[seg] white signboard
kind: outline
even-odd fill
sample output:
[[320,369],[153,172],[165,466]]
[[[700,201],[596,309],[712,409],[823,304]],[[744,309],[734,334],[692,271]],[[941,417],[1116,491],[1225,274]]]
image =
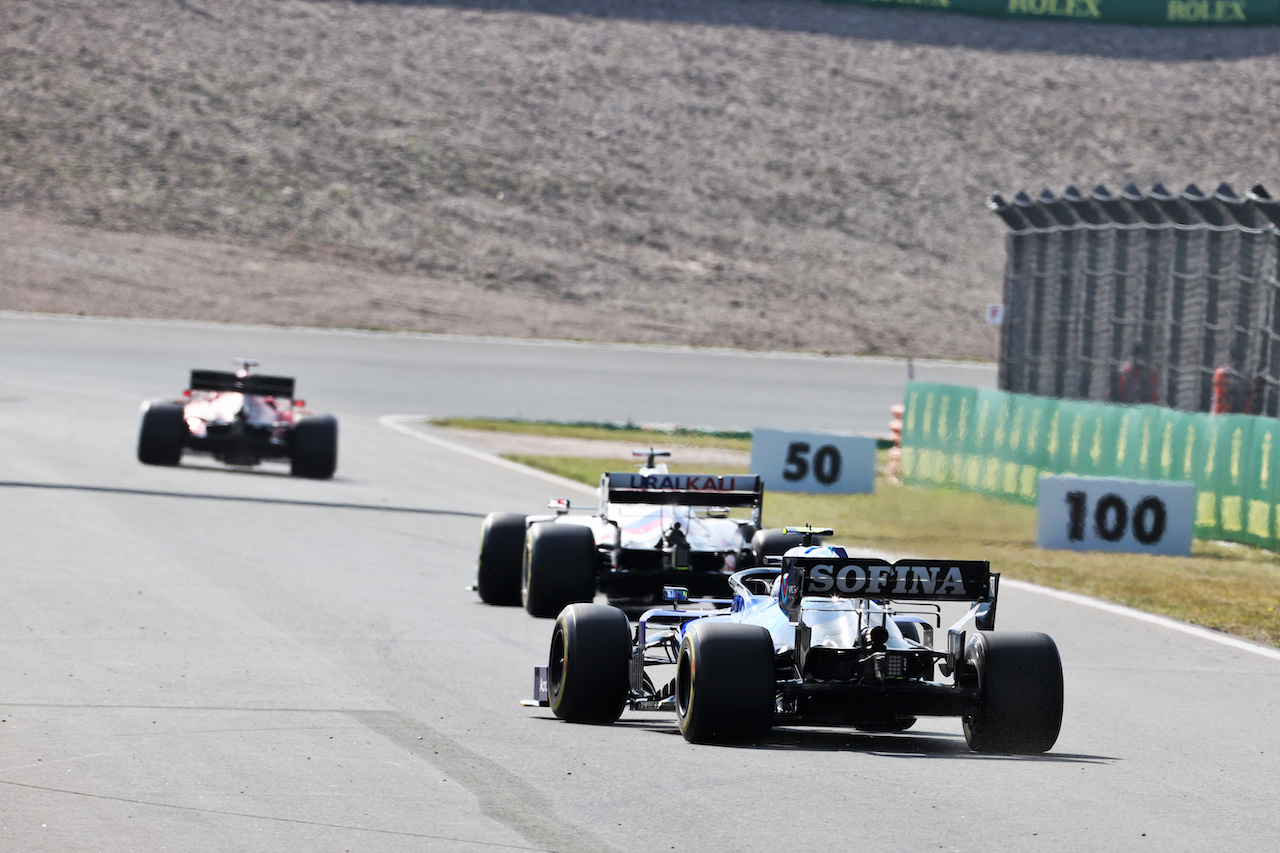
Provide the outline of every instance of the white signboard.
[[753,432],[751,459],[751,472],[762,477],[766,489],[788,492],[820,492],[845,494],[874,492],[876,441],[874,437],[820,433],[800,433],[756,428]]
[[1003,324],[1005,311],[1003,304],[988,304],[986,311],[986,324],[999,326]]
[[1074,550],[1141,553],[1171,556],[1189,556],[1194,529],[1195,487],[1194,483],[1131,480],[1112,478],[1046,476],[1039,478],[1037,545],[1042,548]]

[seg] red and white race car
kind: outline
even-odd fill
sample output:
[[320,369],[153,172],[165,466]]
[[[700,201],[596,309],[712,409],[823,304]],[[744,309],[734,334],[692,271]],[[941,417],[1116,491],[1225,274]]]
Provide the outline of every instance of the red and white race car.
[[140,462],[151,465],[178,466],[185,451],[210,456],[228,465],[255,466],[266,460],[289,460],[293,476],[320,479],[332,478],[337,466],[337,421],[332,415],[314,415],[304,410],[305,402],[294,398],[294,378],[250,373],[257,361],[237,359],[238,371],[192,370],[189,387],[179,401],[149,400],[144,405],[137,453]]

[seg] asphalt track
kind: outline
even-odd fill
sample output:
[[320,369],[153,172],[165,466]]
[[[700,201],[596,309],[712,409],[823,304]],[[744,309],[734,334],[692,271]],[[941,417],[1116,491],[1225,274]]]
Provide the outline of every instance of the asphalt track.
[[[559,488],[545,479],[448,446],[410,415],[472,414],[878,432],[907,372],[902,362],[816,358],[0,315],[0,811],[0,849],[18,851],[267,851],[868,849],[889,850],[1263,850],[1280,841],[1280,662],[1274,654],[1013,584],[1001,594],[1000,629],[1044,629],[1059,642],[1066,670],[1066,713],[1061,739],[1046,757],[978,756],[967,751],[957,721],[936,718],[898,736],[791,728],[752,748],[690,746],[663,714],[636,714],[611,727],[577,727],[516,703],[531,690],[531,667],[544,659],[550,624],[515,609],[483,607],[470,590],[482,515],[496,509],[536,511]],[[255,356],[269,371],[295,375],[312,408],[338,415],[342,432],[338,477],[330,483],[292,480],[278,466],[238,472],[195,461],[178,469],[150,469],[134,461],[139,402],[179,391],[190,368],[224,366],[232,356]],[[916,365],[918,378],[991,385],[987,366]]]

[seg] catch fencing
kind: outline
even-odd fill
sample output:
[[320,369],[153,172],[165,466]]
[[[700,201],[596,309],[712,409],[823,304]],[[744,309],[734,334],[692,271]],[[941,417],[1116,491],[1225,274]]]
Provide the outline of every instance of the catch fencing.
[[1188,413],[1152,405],[1125,406],[1009,393],[997,390],[914,382],[908,384],[902,434],[900,473],[906,484],[930,487],[952,487],[1034,506],[1041,473],[1196,483],[1197,488],[1195,530],[1197,537],[1235,541],[1280,552],[1280,421],[1248,415]]
[[1059,196],[1046,189],[1033,198],[1022,191],[1009,202],[995,194],[988,205],[1008,227],[999,377],[1001,390],[1051,397],[1159,405],[1191,412],[1280,414],[1280,287],[1277,282],[1277,260],[1280,254],[1280,203],[1259,184],[1242,197],[1224,183],[1210,196],[1193,184],[1177,195],[1157,183],[1147,194],[1131,184],[1117,195],[1100,185],[1087,196],[1072,186]]

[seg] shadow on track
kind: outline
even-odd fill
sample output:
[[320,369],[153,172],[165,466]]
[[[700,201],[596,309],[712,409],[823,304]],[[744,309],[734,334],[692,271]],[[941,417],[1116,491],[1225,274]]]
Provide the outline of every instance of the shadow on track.
[[405,513],[483,519],[485,514],[464,511],[338,502],[330,502],[201,493],[124,488],[116,487],[10,481],[0,481],[0,488],[60,490],[145,497],[161,497],[199,500],[222,501],[305,507],[359,510],[392,513]]
[[[1269,55],[1280,51],[1280,38],[1273,27],[1146,27],[1073,21],[1061,18],[1042,20],[1002,20],[940,10],[920,10],[902,7],[888,8],[797,0],[708,0],[696,3],[671,0],[365,0],[390,6],[450,8],[480,12],[505,12],[723,27],[755,27],[866,41],[888,41],[1004,52],[1028,52],[1119,59],[1142,59],[1161,62],[1209,61]],[[333,0],[310,0],[319,4]]]
[[[945,733],[869,733],[837,728],[797,728],[775,727],[764,740],[752,743],[720,743],[712,745],[719,749],[825,752],[853,752],[886,757],[929,759],[996,760],[1004,761],[1107,765],[1119,761],[1117,757],[1052,752],[1036,755],[977,753],[969,749],[962,736]],[[670,721],[658,719],[628,719],[624,717],[612,726],[682,737],[673,717]],[[554,716],[546,716],[547,721],[558,722]]]

